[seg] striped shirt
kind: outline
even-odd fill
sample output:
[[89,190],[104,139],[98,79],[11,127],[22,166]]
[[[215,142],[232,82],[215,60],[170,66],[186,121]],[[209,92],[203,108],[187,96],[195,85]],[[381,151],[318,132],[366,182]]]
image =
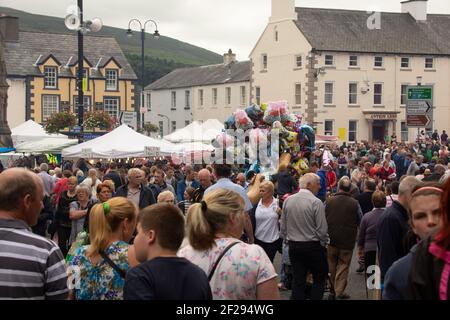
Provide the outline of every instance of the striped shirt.
[[53,242],[40,236],[33,234],[25,222],[20,220],[12,220],[0,219],[0,299],[12,299],[49,300],[66,299],[68,294],[67,281],[67,275],[64,258],[58,246]]

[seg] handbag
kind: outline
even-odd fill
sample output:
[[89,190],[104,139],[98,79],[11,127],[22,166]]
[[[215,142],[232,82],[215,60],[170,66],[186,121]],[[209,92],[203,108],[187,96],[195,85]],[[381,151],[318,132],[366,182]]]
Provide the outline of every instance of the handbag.
[[215,262],[208,276],[208,282],[210,282],[214,274],[216,269],[217,269],[218,265],[225,254],[234,246],[239,243],[241,242],[237,241],[228,245],[222,252]]

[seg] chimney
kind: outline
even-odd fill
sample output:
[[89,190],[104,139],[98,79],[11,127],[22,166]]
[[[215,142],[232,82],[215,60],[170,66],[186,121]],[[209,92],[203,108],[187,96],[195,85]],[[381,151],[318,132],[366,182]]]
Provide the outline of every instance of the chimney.
[[270,23],[276,22],[284,20],[297,20],[297,15],[295,9],[295,0],[272,0],[272,14],[269,20]]
[[427,4],[428,0],[408,0],[410,1],[405,1],[401,2],[402,8],[402,13],[409,13],[416,21],[417,22],[426,22],[427,20]]
[[8,16],[4,14],[0,14],[0,32],[3,37],[5,41],[18,42],[19,40],[19,30],[18,17],[16,17]]
[[227,54],[226,52],[223,56],[224,62],[223,62],[226,67],[234,62],[236,62],[236,54],[233,53],[231,49],[230,48]]

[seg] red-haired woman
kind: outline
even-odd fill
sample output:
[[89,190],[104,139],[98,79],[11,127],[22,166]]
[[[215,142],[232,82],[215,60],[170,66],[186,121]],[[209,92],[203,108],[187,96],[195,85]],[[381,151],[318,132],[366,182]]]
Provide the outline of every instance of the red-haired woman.
[[441,227],[435,232],[424,240],[419,246],[412,267],[409,277],[411,298],[419,300],[450,300],[449,282],[450,274],[450,179],[448,179],[445,185],[442,200],[442,210]]

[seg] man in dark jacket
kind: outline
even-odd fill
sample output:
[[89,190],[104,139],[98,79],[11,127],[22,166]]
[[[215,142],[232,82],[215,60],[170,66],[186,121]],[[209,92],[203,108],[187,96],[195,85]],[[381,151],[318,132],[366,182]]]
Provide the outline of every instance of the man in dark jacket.
[[381,282],[383,287],[384,277],[387,271],[393,263],[407,254],[411,248],[405,248],[405,237],[410,228],[408,222],[409,218],[407,210],[408,210],[412,192],[415,187],[420,184],[420,181],[414,177],[407,177],[400,183],[398,201],[394,201],[392,205],[386,209],[384,213],[379,217],[377,229],[378,230],[377,235],[378,257],[381,274]]
[[134,203],[141,209],[156,203],[155,197],[150,189],[143,184],[145,173],[141,170],[137,168],[129,169],[128,176],[128,184],[122,186],[116,190],[115,197],[123,197],[127,198]]
[[339,181],[338,188],[339,192],[334,196],[326,201],[326,206],[325,210],[328,227],[328,231],[330,238],[330,244],[328,248],[328,263],[331,276],[332,290],[332,294],[339,299],[347,299],[351,297],[345,293],[348,275],[356,239],[358,227],[362,216],[361,209],[357,201],[350,194],[352,184],[348,177],[344,177]]
[[372,180],[366,180],[364,184],[364,192],[357,197],[357,199],[361,208],[362,212],[363,215],[373,210],[373,207],[372,196],[376,189],[376,185],[374,181]]
[[108,173],[104,176],[103,181],[106,180],[110,180],[114,182],[115,189],[117,189],[121,187],[124,184],[121,178],[119,173],[117,171],[117,164],[114,162],[113,161],[110,165],[110,169]]
[[[277,187],[277,191],[278,199],[282,199],[285,194],[291,194],[296,192],[298,188],[298,183],[295,178],[294,178],[290,172],[290,168],[284,168],[276,175],[276,179]],[[282,203],[280,203],[280,206],[282,206]]]

